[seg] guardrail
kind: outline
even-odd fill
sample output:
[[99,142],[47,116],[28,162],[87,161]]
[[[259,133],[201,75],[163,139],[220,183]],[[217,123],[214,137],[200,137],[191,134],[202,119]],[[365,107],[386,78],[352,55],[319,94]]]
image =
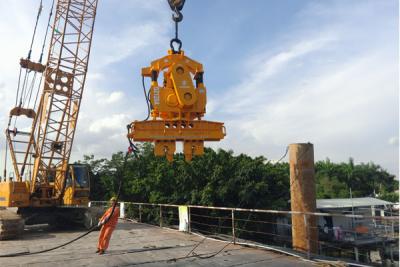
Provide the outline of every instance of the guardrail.
[[[307,213],[292,211],[287,211],[237,208],[188,205],[162,204],[130,202],[120,202],[121,217],[159,226],[182,230],[191,233],[196,233],[221,239],[237,244],[267,245],[278,248],[291,248],[292,244],[291,227],[291,219],[292,215],[303,216],[307,229],[306,238],[309,245],[313,242],[318,244],[318,254],[331,257],[353,259],[360,262],[368,263],[389,261],[391,262],[398,261],[399,221],[399,216],[369,216],[358,214],[326,213],[321,212]],[[313,228],[317,228],[319,235],[318,240],[313,240],[308,232]],[[108,202],[96,201],[91,201],[90,206],[106,206]],[[313,227],[308,224],[312,219],[317,220],[317,227]],[[309,250],[306,257],[310,258],[314,256]]]

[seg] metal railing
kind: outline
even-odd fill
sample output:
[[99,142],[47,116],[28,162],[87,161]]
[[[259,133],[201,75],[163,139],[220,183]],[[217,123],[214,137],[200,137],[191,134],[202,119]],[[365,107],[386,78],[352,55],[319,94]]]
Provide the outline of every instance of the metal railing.
[[[250,244],[258,246],[263,246],[267,245],[271,248],[291,250],[292,246],[292,226],[291,222],[292,216],[302,216],[306,227],[305,237],[309,248],[305,253],[306,257],[310,258],[317,255],[336,258],[350,259],[366,263],[376,262],[381,263],[386,260],[394,262],[398,257],[399,228],[399,216],[368,216],[357,214],[327,213],[318,212],[314,213],[307,213],[291,211],[233,208],[191,205],[184,205],[187,209],[187,226],[186,231],[220,239],[237,244]],[[179,228],[180,220],[179,207],[182,205],[127,202],[121,202],[121,217],[139,222],[175,229]],[[94,201],[89,205],[96,206],[106,206],[107,202],[98,202]],[[317,254],[311,252],[310,247],[316,243],[319,249]],[[318,232],[318,238],[314,239],[310,233],[313,230]],[[310,224],[311,220],[317,220],[316,227]]]

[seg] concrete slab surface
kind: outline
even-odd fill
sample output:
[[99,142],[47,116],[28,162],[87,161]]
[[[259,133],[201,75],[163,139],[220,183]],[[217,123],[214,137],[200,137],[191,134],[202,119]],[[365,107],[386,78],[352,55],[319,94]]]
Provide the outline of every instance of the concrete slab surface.
[[[243,266],[247,267],[270,266],[312,266],[312,262],[307,262],[297,258],[265,250],[230,244],[223,249],[217,256],[210,257],[224,247],[227,243],[202,238],[198,236],[149,225],[124,221],[120,221],[111,239],[109,250],[103,255],[95,254],[99,232],[93,232],[81,239],[65,247],[53,251],[40,254],[14,257],[0,258],[0,266],[113,266],[231,266]],[[0,241],[0,255],[10,253],[30,251],[32,252],[53,247],[68,241],[85,232],[83,231],[67,231],[53,230],[45,226],[29,228],[20,240]],[[194,250],[195,254],[184,258],[200,241],[204,241]]]

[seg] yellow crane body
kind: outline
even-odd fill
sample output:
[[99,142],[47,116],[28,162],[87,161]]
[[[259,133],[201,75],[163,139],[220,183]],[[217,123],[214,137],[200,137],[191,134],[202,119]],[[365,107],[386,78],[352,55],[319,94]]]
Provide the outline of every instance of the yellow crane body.
[[30,201],[29,196],[30,196],[29,189],[29,183],[25,182],[3,182],[1,183],[0,184],[0,207],[27,207],[30,205]]
[[[206,88],[203,82],[203,76],[204,72],[202,64],[184,55],[184,50],[177,51],[169,50],[168,55],[152,62],[150,66],[142,69],[142,77],[151,77],[151,85],[149,93],[149,98],[151,109],[151,120],[139,121],[135,121],[129,126],[130,131],[128,137],[134,141],[141,142],[154,142],[155,146],[155,155],[160,156],[165,156],[171,162],[176,149],[176,141],[182,141],[184,154],[187,161],[191,160],[193,156],[202,155],[204,152],[204,141],[220,141],[226,134],[224,124],[220,122],[207,121],[202,119],[206,112]],[[158,82],[159,72],[163,72],[163,81],[161,85]],[[195,85],[192,80],[195,80]]]
[[[80,223],[84,222],[90,191],[90,182],[88,169],[86,165],[69,163],[75,135],[81,101],[85,85],[92,40],[98,0],[56,0],[54,11],[54,21],[50,26],[53,6],[49,16],[48,32],[50,37],[49,50],[46,63],[42,64],[43,49],[38,63],[31,60],[32,45],[27,58],[20,60],[20,79],[23,72],[22,80],[27,81],[32,80],[31,86],[24,82],[19,95],[20,83],[18,83],[16,106],[11,109],[8,126],[5,132],[6,138],[6,154],[4,168],[4,178],[0,182],[0,207],[17,207],[19,215],[25,218],[25,224],[35,224],[39,219],[41,224],[48,219],[53,222],[56,217]],[[7,225],[0,222],[0,239],[5,236],[9,236]],[[13,170],[9,175],[7,171],[7,157],[9,153]],[[18,126],[23,125],[22,129],[27,129],[21,120],[29,120],[30,130],[19,130]],[[37,88],[36,100],[31,102],[31,99],[33,88]],[[40,80],[39,85],[35,84],[37,76]],[[41,10],[41,6],[38,13],[38,20]],[[21,96],[18,104],[18,96]]]

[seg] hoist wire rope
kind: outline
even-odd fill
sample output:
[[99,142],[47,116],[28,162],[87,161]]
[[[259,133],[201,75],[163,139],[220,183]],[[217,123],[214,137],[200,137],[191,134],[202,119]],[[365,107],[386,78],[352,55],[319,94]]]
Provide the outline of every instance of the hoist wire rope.
[[38,23],[43,7],[42,2],[42,0],[41,0],[39,6],[38,13],[37,13],[35,25],[34,30],[32,37],[29,51],[28,55],[28,59],[32,58],[31,57],[32,50],[36,34]]
[[[32,80],[29,92],[26,91],[28,77],[30,72],[26,69],[23,83],[21,93],[19,93],[20,89],[20,84],[22,71],[20,66],[20,75],[19,75],[17,92],[16,101],[16,106],[18,105],[23,106],[29,94],[29,99],[28,106],[31,99],[33,88],[36,81],[36,71]],[[98,228],[98,225],[92,227],[85,233],[67,242],[57,246],[51,248],[38,251],[34,252],[25,252],[13,253],[2,255],[0,257],[11,257],[27,255],[31,255],[43,253],[58,249],[76,241],[82,238]],[[112,208],[110,216],[106,218],[102,225],[108,222],[113,214],[117,203],[120,196],[122,185],[123,180],[122,175],[123,170],[118,172],[118,169],[115,177],[119,177],[119,186],[118,190],[117,199]],[[32,50],[35,38],[38,23],[39,19],[43,6],[41,0],[36,20],[34,31],[31,42],[30,48],[28,54],[28,60],[31,58]],[[50,27],[50,22],[54,5],[54,0],[53,0],[46,32],[42,46],[42,49],[39,61],[41,63],[46,40],[48,32]],[[4,175],[6,175],[7,156],[7,152],[8,146],[6,145],[5,155]],[[124,163],[122,168],[124,169],[130,152],[128,151],[125,156]],[[35,107],[36,105],[39,89],[42,81],[41,77],[38,90],[35,101]],[[14,129],[17,120],[15,118],[14,125]],[[18,103],[18,97],[20,97],[20,103]]]
[[[43,58],[44,51],[46,44],[48,34],[50,27],[51,20],[53,13],[54,6],[55,0],[53,0],[50,8],[47,25],[46,30],[42,44],[41,53],[39,59],[39,63],[41,63]],[[35,71],[34,78],[34,83],[33,85],[32,83],[31,86],[30,94],[27,106],[28,108],[31,100],[34,85],[36,82],[36,75],[37,73]],[[36,106],[36,104],[42,81],[43,75],[41,75],[40,81],[38,86],[34,104],[34,109]],[[36,30],[38,20],[36,21],[35,32]],[[42,8],[42,4],[41,2],[41,6]]]
[[22,71],[22,67],[20,67],[19,70],[19,74],[17,88],[17,92],[15,102],[15,106],[17,106],[18,102],[19,91],[20,89],[20,84]]
[[178,39],[179,39],[178,36],[178,23],[179,22],[175,21],[175,38]]
[[[34,74],[32,78],[31,77],[31,81],[29,84],[30,72],[28,72],[28,73],[25,77],[22,91],[21,92],[20,101],[18,105],[18,107],[20,107],[25,108],[23,107],[29,108],[29,105],[35,82],[36,84],[36,80],[37,72],[34,72]],[[18,120],[18,116],[15,116],[13,128],[15,128]],[[29,94],[29,102],[25,106],[28,96]]]
[[3,175],[5,176],[2,178],[6,179],[7,173],[6,174],[7,170],[7,161],[8,153],[8,149],[7,138],[6,140],[5,149],[4,164]]
[[[27,59],[30,60],[32,53],[32,51],[35,40],[38,24],[43,7],[42,0],[41,0],[39,6],[37,14],[34,28],[32,36],[28,54]],[[30,71],[28,73],[28,69],[26,69],[25,72],[22,88],[20,97],[20,101],[18,104],[19,106],[23,106],[23,99],[26,98],[26,94],[27,94],[26,90],[27,82]]]
[[[27,59],[29,60],[31,57],[33,47],[37,29],[38,23],[42,10],[43,6],[42,4],[42,0],[41,0],[39,6],[36,18],[35,25],[33,33],[31,40],[31,42],[28,53]],[[17,90],[16,101],[15,106],[22,103],[21,102],[22,96],[24,94],[25,82],[26,84],[27,69],[25,72],[24,78],[24,82],[22,87],[20,99],[20,103],[18,103],[19,92],[20,90],[20,85],[22,68],[20,67]]]
[[[41,63],[43,59],[44,50],[45,48],[48,35],[48,34],[52,28],[51,24],[51,20],[53,13],[55,2],[55,0],[53,0],[50,9],[49,14],[46,31],[43,41],[42,46],[41,52],[39,60],[39,63]],[[39,98],[40,89],[43,81],[43,73],[40,78],[39,84],[38,87],[36,94],[34,103],[33,108],[35,110],[38,98]],[[58,21],[58,26],[60,22],[61,21]]]
[[[122,168],[118,169],[117,170],[115,175],[118,180],[119,177],[119,184],[117,193],[116,200],[113,204],[111,213],[110,214],[101,225],[106,224],[111,218],[114,213],[117,204],[120,197],[123,181],[123,174],[126,168],[127,163],[128,159],[130,153],[133,152],[136,159],[138,158],[137,152],[137,148],[132,142],[128,137],[128,140],[130,145],[128,150],[125,155],[123,163]],[[39,254],[52,251],[65,246],[74,242],[84,237],[98,228],[98,225],[92,227],[87,231],[79,236],[69,241],[54,247],[34,252],[20,252],[0,255],[0,257],[12,257],[28,255],[32,255]],[[148,109],[148,114],[146,120],[150,117],[150,106],[151,104],[149,98],[150,90],[148,94],[145,86],[144,76],[142,76],[142,82],[144,94],[146,101]],[[30,50],[28,55],[28,59],[30,58],[35,35],[38,22],[42,8],[42,0],[41,0],[38,14],[31,45]],[[229,242],[217,252],[211,255],[206,257],[202,257],[201,255],[194,255],[194,257],[198,257],[202,259],[210,258],[215,256],[222,252],[231,242]],[[181,47],[181,43],[178,37],[178,21],[175,20],[176,24],[176,31],[175,35],[176,39],[175,41],[179,43],[179,52]],[[194,253],[194,250],[205,240],[202,240],[192,249],[190,253]],[[27,73],[26,71],[24,79],[23,91],[25,91],[25,86],[27,77]],[[22,95],[25,95],[24,100],[25,102],[28,92],[21,92],[21,98],[22,99]],[[33,84],[31,87],[29,101],[30,102],[32,92]],[[186,257],[180,258],[174,260],[181,259],[192,257],[187,255]],[[40,59],[42,59],[43,50],[44,46],[42,46],[42,53]],[[182,15],[176,8],[176,12]],[[34,104],[36,105],[37,96]],[[128,126],[128,131],[129,133],[130,126]],[[36,81],[36,72],[34,78]],[[22,100],[20,99],[20,104],[22,104]],[[47,37],[47,31],[46,34],[45,41]]]
[[[29,108],[36,83],[37,75],[36,71],[31,79],[31,81],[29,85],[30,72],[26,68],[22,88],[20,84],[21,80],[22,69],[20,66],[20,71],[18,81],[17,94],[16,99],[15,106],[17,106]],[[39,62],[40,64],[42,61],[45,47],[48,34],[50,28],[50,24],[53,12],[55,0],[53,0],[51,6],[45,35],[43,40]],[[43,7],[42,0],[41,0],[39,8],[37,15],[33,34],[30,47],[28,54],[28,59],[30,59],[32,54],[33,45],[35,40],[38,24],[39,19],[42,12]],[[33,109],[35,109],[41,86],[43,77],[41,73],[40,81],[36,90],[35,99]],[[14,128],[15,128],[18,118],[17,116],[14,121]],[[19,98],[19,104],[18,101],[18,96]],[[21,93],[19,94],[20,89]]]
[[22,106],[22,102],[24,95],[25,97],[26,92],[25,92],[27,84],[27,79],[28,81],[29,77],[28,69],[25,69],[25,73],[23,81],[22,88],[19,101],[18,106]]
[[[182,46],[182,42],[178,37],[178,23],[182,21],[183,20],[183,16],[181,12],[182,9],[185,1],[180,1],[182,2],[177,4],[171,1],[169,1],[169,2],[171,9],[174,13],[172,16],[172,19],[175,23],[175,36],[174,38],[170,40],[170,47],[174,54],[175,53],[180,53],[181,51]],[[174,43],[176,43],[178,46],[176,51],[175,48]]]
[[[33,92],[35,87],[37,76],[37,72],[34,72],[30,85],[30,87],[28,91],[24,100],[24,106],[25,104],[26,108],[29,108],[29,105],[31,101],[32,95]],[[28,99],[28,95],[29,93],[29,97]]]
[[39,82],[38,88],[36,93],[35,100],[33,107],[34,111],[35,110],[37,102],[39,95],[40,90],[43,79],[43,75],[41,75]]
[[42,45],[42,48],[39,60],[39,63],[41,63],[43,58],[44,49],[45,47],[48,34],[49,30],[51,27],[51,20],[53,13],[54,6],[55,0],[53,0],[52,3],[50,10],[47,26],[46,32],[44,38]]
[[[53,13],[54,8],[55,0],[53,0],[50,9],[49,14],[46,31],[42,44],[41,55],[40,53],[39,63],[42,63],[44,51],[46,44],[48,34],[51,28],[51,20]],[[33,108],[35,110],[41,87],[43,80],[43,74],[42,74],[38,85],[34,103]]]

